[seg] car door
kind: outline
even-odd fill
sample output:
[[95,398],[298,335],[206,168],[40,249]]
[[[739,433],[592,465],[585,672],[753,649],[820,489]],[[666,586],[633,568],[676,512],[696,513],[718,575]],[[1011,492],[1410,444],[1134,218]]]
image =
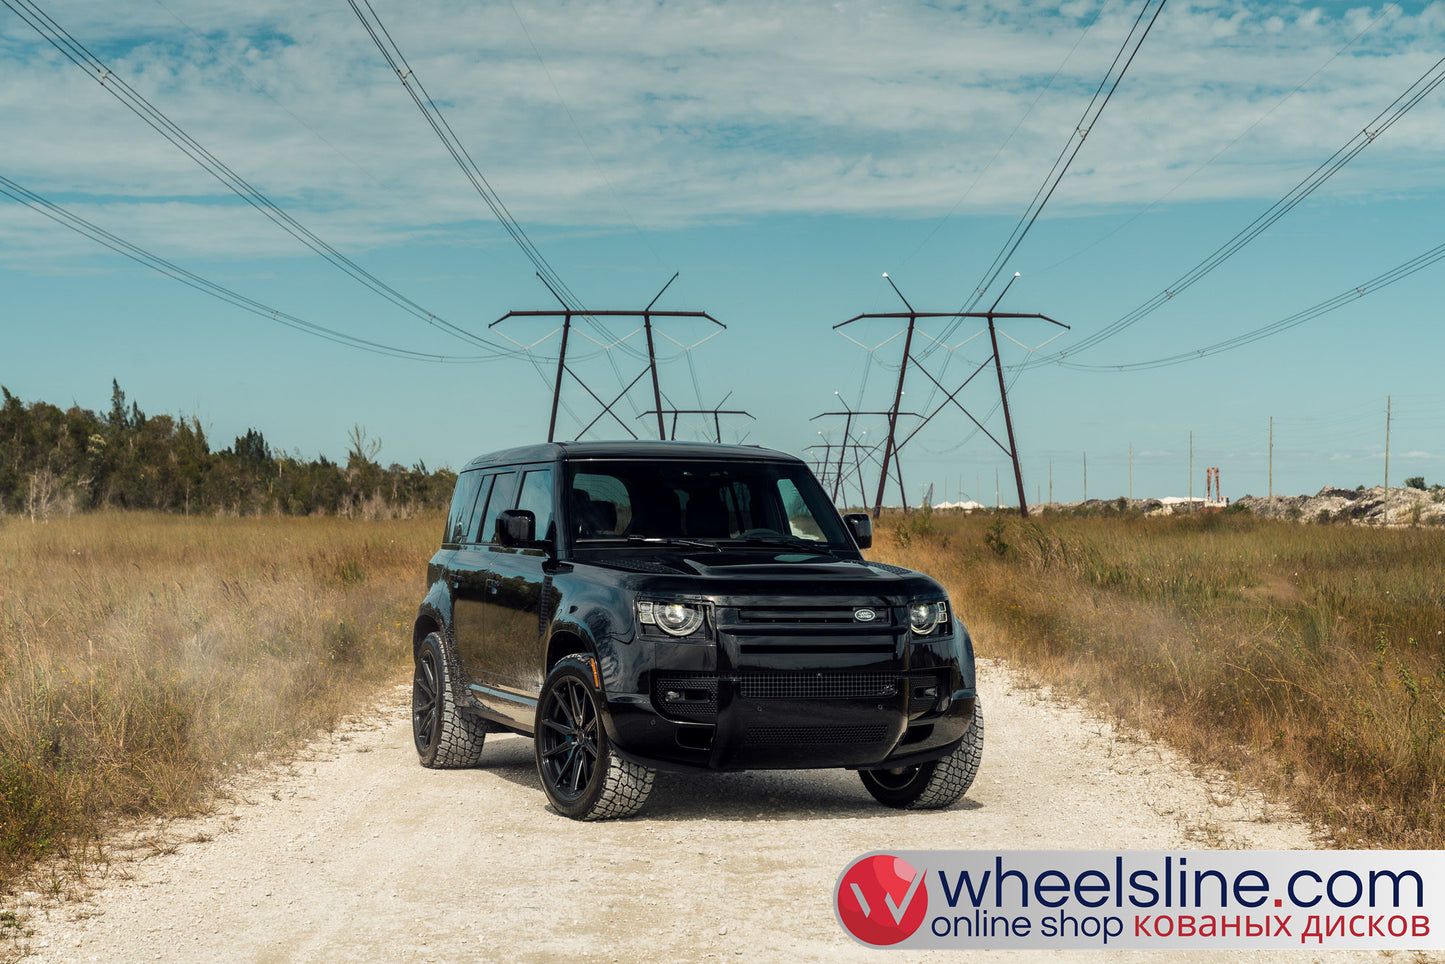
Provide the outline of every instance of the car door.
[[487,619],[488,584],[490,572],[490,542],[494,535],[496,518],[502,509],[509,506],[515,494],[516,472],[512,470],[495,470],[487,473],[482,482],[476,509],[472,516],[466,543],[458,552],[453,573],[453,617],[456,653],[464,675],[471,681],[489,685],[486,673],[489,630]]
[[[542,548],[504,546],[494,543],[488,548],[489,568],[485,614],[488,642],[482,665],[484,678],[521,705],[526,724],[531,722],[531,712],[542,685],[544,654],[542,640],[547,614],[543,602],[550,590],[550,576],[546,570],[550,552]],[[551,538],[555,546],[553,471],[550,465],[522,467],[514,507],[533,513],[538,541]]]

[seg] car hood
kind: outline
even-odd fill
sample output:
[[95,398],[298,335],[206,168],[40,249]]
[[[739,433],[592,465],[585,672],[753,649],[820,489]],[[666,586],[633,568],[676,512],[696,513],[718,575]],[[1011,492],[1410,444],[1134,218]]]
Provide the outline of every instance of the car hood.
[[865,560],[835,558],[783,550],[710,553],[664,552],[607,554],[583,563],[629,573],[654,575],[657,589],[674,588],[710,595],[746,595],[769,596],[808,593],[834,596],[856,594],[874,595],[913,594],[939,591],[938,584],[925,575],[907,569]]

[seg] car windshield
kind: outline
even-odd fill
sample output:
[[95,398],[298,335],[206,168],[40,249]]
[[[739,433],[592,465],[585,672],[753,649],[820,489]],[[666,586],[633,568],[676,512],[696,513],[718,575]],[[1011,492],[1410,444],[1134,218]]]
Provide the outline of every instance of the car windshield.
[[694,460],[599,460],[571,463],[568,470],[569,513],[573,536],[581,544],[592,542],[623,542],[635,545],[699,542],[807,549],[845,548],[850,545],[831,503],[807,468],[797,463]]

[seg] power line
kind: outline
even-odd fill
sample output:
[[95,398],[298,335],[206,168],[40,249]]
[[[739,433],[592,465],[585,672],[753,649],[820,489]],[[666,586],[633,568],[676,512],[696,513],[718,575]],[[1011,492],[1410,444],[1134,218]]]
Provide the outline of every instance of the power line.
[[[1165,0],[1161,0],[1141,32],[1140,27],[1156,0],[1145,0],[1133,25],[1063,148],[1026,210],[983,276],[962,312],[971,311],[1006,268],[1009,260],[1022,242],[1080,151],[1089,132],[1095,126],[1163,9]],[[942,335],[946,339],[951,333],[956,323]]]
[[[605,172],[575,116],[563,96],[552,73],[535,42],[515,2],[509,2],[510,6],[527,42],[550,84],[559,104],[567,116],[576,134],[620,209],[637,235],[659,266],[663,266],[663,261],[624,203],[617,189]],[[699,405],[703,404],[699,395]]]
[[1101,3],[1095,13],[1093,18],[1078,37],[1053,74],[1038,92],[1033,100],[1020,116],[1015,125],[960,197],[947,212],[936,221],[933,227],[909,255],[904,258],[902,264],[907,265],[925,247],[968,197],[1004,151],[1044,96],[1051,88],[1069,61],[1102,15],[1106,5]]
[[[935,344],[924,349],[920,355],[927,358],[956,331],[963,318],[975,308],[1008,264],[1068,171],[1090,132],[1098,122],[1162,11],[1166,0],[1145,0],[1109,67],[1034,197],[957,317],[944,330]],[[937,389],[931,387],[924,408],[932,405]],[[945,373],[953,356],[951,351],[945,358],[940,373]],[[1008,388],[1000,383],[1000,391],[1005,394]],[[1024,503],[1020,481],[1020,503]]]
[[441,318],[382,281],[319,237],[204,147],[162,112],[127,84],[124,80],[31,0],[0,0],[76,66],[88,74],[115,98],[239,197],[295,238],[354,279],[408,313],[448,333],[502,355],[512,355],[511,349],[475,335]]
[[130,259],[192,288],[252,313],[284,325],[352,348],[397,358],[444,363],[465,363],[498,360],[498,355],[458,357],[426,353],[375,342],[308,321],[251,298],[201,276],[132,243],[5,177],[0,174],[0,192],[44,216]]
[[[535,268],[538,275],[568,311],[581,315],[598,333],[606,333],[602,324],[587,313],[581,301],[570,289],[543,255],[492,187],[431,96],[368,0],[348,0],[349,5],[413,101],[464,175],[504,229]],[[619,385],[625,382],[615,357],[608,351],[607,358]],[[613,345],[637,358],[644,358],[623,339]],[[625,388],[621,394],[636,413],[636,405]],[[655,365],[655,356],[647,355],[649,365]]]
[[347,0],[350,6],[405,89],[465,176],[501,225],[548,284],[556,290],[568,309],[578,310],[581,304],[540,252],[488,182],[390,35],[368,0]]
[[1078,370],[1093,371],[1134,371],[1165,367],[1199,359],[1245,346],[1305,323],[1369,295],[1445,259],[1444,243],[1364,282],[1310,307],[1272,323],[1207,346],[1147,361],[1114,365],[1092,365],[1063,361],[1059,362],[1062,366]]
[[1291,211],[1392,126],[1445,80],[1445,57],[1442,57],[1361,130],[1266,210],[1203,260],[1158,293],[1116,321],[1057,354],[1031,363],[1038,365],[1092,348],[1129,328],[1186,290],[1214,270]]
[[1323,63],[1225,145],[1200,164],[1165,193],[1131,215],[1104,234],[1070,254],[1041,269],[1035,269],[1035,274],[1051,271],[1109,239],[1174,195],[1177,191],[1234,147],[1261,124],[1272,116],[1292,98],[1299,93],[1379,23],[1390,9],[1400,10],[1397,3],[1387,3],[1373,19],[1338,49]]

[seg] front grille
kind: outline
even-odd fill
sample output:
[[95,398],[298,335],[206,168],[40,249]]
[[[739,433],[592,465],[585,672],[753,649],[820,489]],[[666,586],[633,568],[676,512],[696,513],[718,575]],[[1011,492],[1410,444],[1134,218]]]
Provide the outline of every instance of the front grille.
[[749,728],[746,732],[746,742],[751,745],[762,746],[778,746],[832,744],[864,744],[881,742],[887,737],[888,727],[883,724],[852,726],[773,726]]
[[746,699],[818,699],[841,698],[881,698],[897,694],[898,680],[894,675],[879,673],[828,673],[824,674],[759,674],[739,677],[739,692]]
[[[892,626],[892,610],[885,606],[861,603],[852,605],[744,607],[736,611],[737,628],[744,632],[775,632],[780,629],[803,628],[815,630],[873,628],[883,629]],[[871,620],[865,621],[857,618],[857,614],[865,609],[875,614]]]

